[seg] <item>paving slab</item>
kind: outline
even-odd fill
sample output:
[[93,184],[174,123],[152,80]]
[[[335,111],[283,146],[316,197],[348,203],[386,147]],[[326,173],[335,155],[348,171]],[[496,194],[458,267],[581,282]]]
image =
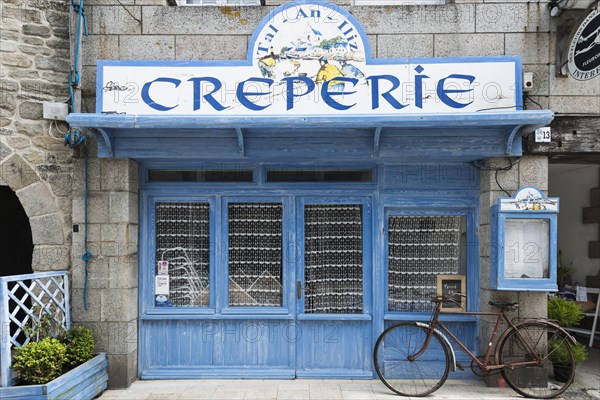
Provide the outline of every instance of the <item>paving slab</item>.
[[[211,380],[170,380],[136,381],[128,389],[118,390],[107,390],[100,396],[100,400],[189,400],[194,399],[233,400],[237,399],[246,400],[260,399],[285,400],[391,400],[399,399],[408,400],[423,399],[396,396],[378,380],[341,380],[313,379],[279,380],[209,379]],[[440,389],[426,398],[436,400],[522,400],[523,398],[507,387],[499,388],[489,387],[479,380],[463,380],[449,379]],[[569,400],[600,400],[600,349],[591,348],[589,359],[578,365],[574,384],[569,389],[560,399]]]

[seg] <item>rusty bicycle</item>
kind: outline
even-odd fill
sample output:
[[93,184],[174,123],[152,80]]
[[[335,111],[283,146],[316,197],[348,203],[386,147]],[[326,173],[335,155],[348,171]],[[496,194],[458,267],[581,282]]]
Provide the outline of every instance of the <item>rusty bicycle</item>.
[[[469,369],[478,374],[501,373],[508,385],[518,393],[526,397],[545,399],[557,397],[569,387],[573,380],[575,372],[575,364],[571,347],[577,343],[573,337],[559,326],[546,319],[531,319],[514,322],[506,315],[507,311],[518,308],[518,303],[488,302],[499,310],[495,312],[461,312],[452,314],[496,316],[495,326],[484,355],[479,357],[469,350],[439,319],[442,303],[456,302],[454,296],[463,294],[456,293],[451,297],[438,296],[432,299],[436,306],[429,323],[415,322],[402,322],[393,324],[382,332],[375,344],[373,358],[376,371],[382,382],[397,395],[416,397],[427,396],[440,388],[446,380],[450,371]],[[456,362],[456,355],[448,337],[452,339],[472,361],[469,367]],[[503,321],[509,326],[498,336]],[[561,365],[552,362],[560,358]],[[495,352],[492,358],[495,343]]]

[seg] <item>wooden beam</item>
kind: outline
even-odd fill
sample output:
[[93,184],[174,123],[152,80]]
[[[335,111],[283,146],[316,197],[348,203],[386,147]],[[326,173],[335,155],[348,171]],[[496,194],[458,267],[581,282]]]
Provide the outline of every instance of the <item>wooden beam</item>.
[[525,154],[536,155],[547,155],[553,158],[563,158],[576,160],[578,156],[591,156],[598,162],[600,155],[600,114],[595,116],[557,116],[550,125],[552,129],[552,138],[550,143],[535,143],[535,133],[528,134]]

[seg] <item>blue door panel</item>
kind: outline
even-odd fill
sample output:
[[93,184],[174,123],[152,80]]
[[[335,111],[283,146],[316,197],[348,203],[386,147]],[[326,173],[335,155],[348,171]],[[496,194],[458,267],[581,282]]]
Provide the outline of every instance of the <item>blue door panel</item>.
[[323,370],[323,377],[338,375],[333,371],[362,371],[371,375],[371,360],[365,355],[370,354],[371,342],[371,321],[299,321],[299,330],[302,334],[298,342],[298,350],[297,369],[301,371],[314,370]]
[[[304,377],[327,378],[373,378],[372,353],[374,342],[389,321],[385,307],[387,296],[385,249],[385,210],[391,208],[414,210],[469,210],[474,215],[470,232],[476,231],[479,196],[479,171],[468,164],[377,165],[373,182],[352,185],[296,183],[271,184],[264,180],[265,167],[250,161],[259,177],[254,182],[216,186],[210,183],[174,184],[145,182],[145,165],[141,172],[144,189],[141,203],[140,242],[140,281],[139,372],[142,379],[227,378],[283,378]],[[302,210],[304,204],[354,203],[364,204],[364,301],[363,314],[305,314],[302,297],[298,301],[297,284],[303,284],[303,250],[304,244]],[[224,200],[229,197],[252,200],[252,196],[277,197],[284,202],[284,242],[294,243],[284,258],[283,274],[284,280],[283,306],[270,309],[260,307],[227,309],[227,256],[222,245],[227,238],[226,224],[221,224]],[[211,307],[158,308],[154,306],[153,285],[155,266],[155,253],[153,201],[158,198],[185,201],[207,201],[211,203],[211,214],[214,255],[211,259]],[[469,259],[469,287],[473,309],[477,310],[479,301],[478,236],[473,232],[474,256]],[[472,350],[478,349],[478,321],[445,323]],[[356,149],[364,150],[366,137],[357,135],[340,148],[329,147],[328,143],[314,142],[341,159],[356,157]],[[300,143],[280,141],[269,144],[269,149],[285,149],[295,154]],[[248,140],[247,152],[261,152],[259,139]],[[229,151],[215,147],[202,150],[213,155],[227,157]],[[458,361],[468,364],[465,355],[454,345]],[[467,371],[450,375],[451,379],[475,376]],[[415,313],[403,313],[402,318],[416,319]],[[300,155],[310,154],[314,147],[306,147]],[[185,150],[183,157],[197,157]],[[176,163],[177,169],[185,170],[181,163]]]
[[150,351],[145,351],[142,369],[156,367],[207,367],[211,366],[234,367],[290,367],[292,358],[288,337],[288,321],[232,320],[223,321],[215,320],[167,320],[165,321],[144,321],[142,327],[145,337],[145,344]]

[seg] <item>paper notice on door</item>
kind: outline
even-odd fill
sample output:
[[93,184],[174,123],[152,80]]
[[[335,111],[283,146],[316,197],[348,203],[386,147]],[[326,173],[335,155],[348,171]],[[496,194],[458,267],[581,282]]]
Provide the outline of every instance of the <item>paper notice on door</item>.
[[549,278],[549,224],[547,220],[541,219],[507,219],[505,226],[504,272],[504,278],[537,279]]
[[169,262],[165,260],[160,260],[162,261],[158,261],[158,265],[157,272],[158,275],[168,275],[168,270]]
[[167,275],[158,275],[156,276],[155,277],[155,295],[168,295],[169,293],[169,276]]

